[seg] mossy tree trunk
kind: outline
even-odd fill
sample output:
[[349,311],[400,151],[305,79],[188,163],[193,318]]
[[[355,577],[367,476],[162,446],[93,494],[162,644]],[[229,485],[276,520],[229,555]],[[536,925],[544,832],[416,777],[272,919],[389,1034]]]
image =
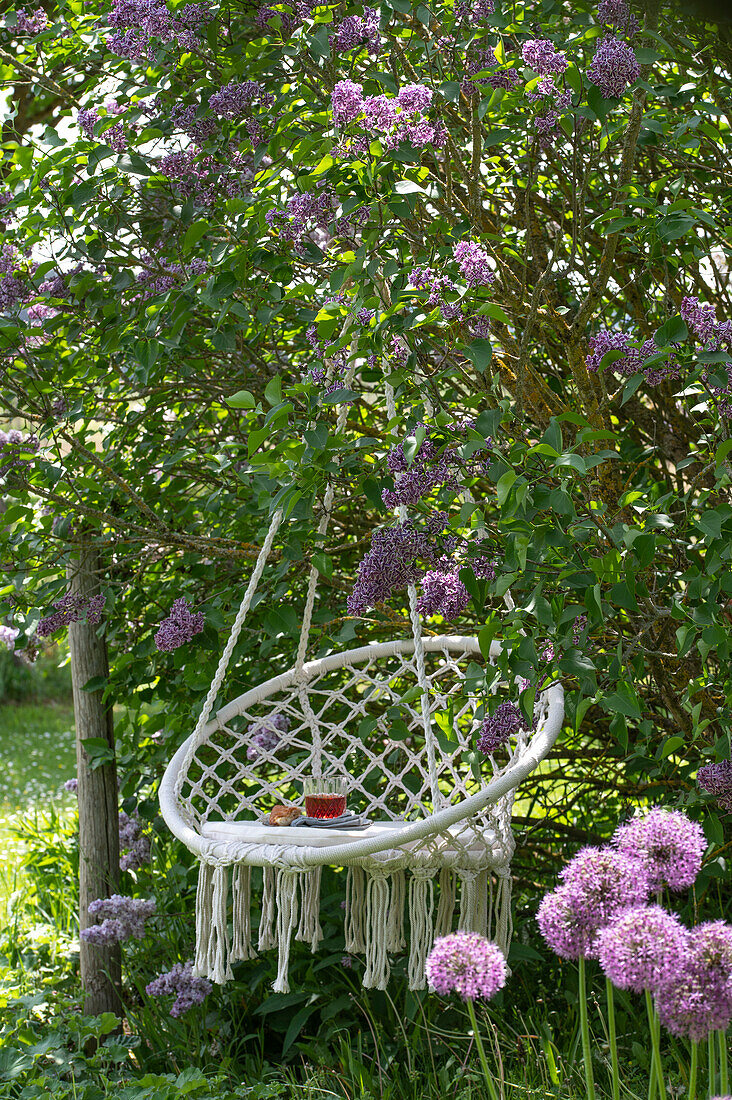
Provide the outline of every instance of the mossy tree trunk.
[[[88,913],[88,906],[95,899],[109,896],[119,890],[119,837],[117,785],[112,704],[103,700],[104,689],[84,690],[90,681],[106,683],[109,673],[107,645],[103,628],[88,623],[83,618],[69,627],[69,638],[76,733],[79,821],[80,875],[80,930],[96,922]],[[82,939],[80,949],[80,973],[84,996],[84,1012],[89,1015],[112,1012],[120,1015],[121,954],[119,945],[104,947],[87,943]],[[100,592],[100,562],[98,549],[84,544],[69,566],[70,590],[87,600]],[[83,743],[89,739],[94,739],[87,752]]]

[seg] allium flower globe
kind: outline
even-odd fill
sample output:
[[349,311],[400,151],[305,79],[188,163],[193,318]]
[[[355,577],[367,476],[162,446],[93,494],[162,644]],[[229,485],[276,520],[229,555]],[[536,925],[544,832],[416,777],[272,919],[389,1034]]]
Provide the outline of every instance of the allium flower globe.
[[623,911],[597,934],[597,953],[603,971],[616,987],[639,993],[646,989],[654,991],[671,978],[688,948],[688,932],[675,915],[658,906],[642,906]]
[[595,947],[596,929],[586,924],[577,902],[577,895],[568,887],[564,886],[547,893],[542,899],[537,914],[537,921],[541,935],[553,952],[563,959],[574,960],[590,957]]
[[675,891],[686,889],[693,884],[700,870],[706,843],[702,827],[688,818],[681,811],[671,811],[656,807],[645,814],[636,816],[616,830],[613,841],[618,850],[629,858],[636,861],[645,869],[650,891],[659,891],[666,886]]
[[437,939],[427,960],[425,972],[430,988],[443,996],[455,991],[463,1000],[490,999],[506,984],[507,968],[504,956],[498,947],[476,932],[457,932]]

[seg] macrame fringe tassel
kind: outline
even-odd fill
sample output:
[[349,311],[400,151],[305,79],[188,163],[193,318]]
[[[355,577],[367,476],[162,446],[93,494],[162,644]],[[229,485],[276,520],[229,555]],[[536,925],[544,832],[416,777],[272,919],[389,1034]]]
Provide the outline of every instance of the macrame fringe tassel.
[[463,868],[457,872],[461,882],[460,903],[460,908],[458,924],[458,931],[475,931],[477,903],[478,898],[476,885],[477,873],[472,870]]
[[456,876],[450,867],[444,867],[440,869],[439,882],[439,899],[435,925],[435,937],[447,936],[451,931],[456,899]]
[[489,906],[488,895],[488,889],[489,871],[485,869],[478,873],[476,880],[476,902],[475,923],[474,930],[483,936],[487,936],[489,921],[488,910]]
[[288,979],[288,970],[291,936],[297,921],[298,903],[297,899],[298,879],[298,872],[281,870],[277,877],[276,889],[277,935],[279,950],[277,978],[273,984],[273,991],[277,993],[288,993],[290,989]]
[[276,868],[267,866],[263,868],[263,889],[258,941],[258,949],[261,951],[269,949],[277,944],[274,928],[275,914],[275,898],[277,875]]
[[208,968],[207,977],[217,984],[223,984],[233,978],[229,960],[230,944],[229,940],[227,907],[228,897],[228,866],[217,866],[213,869],[212,884],[212,900],[208,954]]
[[424,871],[415,871],[410,878],[409,891],[410,946],[408,970],[409,990],[426,988],[425,964],[433,941],[433,932],[432,917],[434,905],[434,894],[432,874]]
[[404,929],[404,911],[406,895],[406,878],[404,870],[397,870],[391,876],[391,893],[388,911],[386,942],[387,951],[394,953],[399,952],[405,948],[406,944]]
[[196,950],[193,971],[194,976],[202,978],[208,976],[209,943],[211,935],[211,920],[213,904],[213,877],[214,867],[209,864],[202,862],[199,867],[196,901]]
[[496,920],[495,941],[504,954],[507,956],[513,932],[513,925],[511,907],[512,884],[510,870],[507,868],[497,873],[498,883],[496,893],[495,908]]
[[303,872],[299,874],[301,904],[299,925],[295,937],[297,941],[310,943],[312,952],[315,953],[323,935],[319,920],[321,874],[322,868],[319,867],[311,871]]
[[230,957],[231,961],[247,961],[257,957],[257,953],[254,949],[251,940],[251,868],[247,865],[237,865],[233,869],[232,880],[233,914],[233,933]]
[[355,866],[348,868],[346,882],[345,935],[345,948],[347,952],[352,954],[364,952],[366,947],[364,927],[365,907],[365,874],[362,868]]
[[362,984],[366,988],[386,989],[390,972],[390,968],[387,950],[387,935],[389,892],[388,882],[383,873],[375,874],[367,874],[366,893],[366,966]]

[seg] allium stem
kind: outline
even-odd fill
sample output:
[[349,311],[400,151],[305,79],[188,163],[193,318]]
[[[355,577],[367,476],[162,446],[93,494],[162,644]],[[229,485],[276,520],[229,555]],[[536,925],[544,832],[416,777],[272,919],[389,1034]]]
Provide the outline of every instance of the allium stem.
[[708,1088],[709,1096],[715,1095],[716,1069],[716,1041],[714,1032],[709,1034],[707,1042],[708,1066]]
[[688,1100],[696,1100],[697,1088],[698,1062],[698,1043],[692,1041],[691,1048],[691,1056],[689,1074],[689,1079]]
[[473,1000],[469,998],[466,1001],[467,1007],[485,1080],[492,1100],[500,1100],[488,1064],[476,1016]]
[[[650,990],[646,989],[645,993],[650,1032],[651,1034],[653,1063],[655,1070],[655,1075],[659,1093],[661,1100],[665,1100],[666,1093],[661,1056],[659,1028]],[[651,1095],[650,1087],[649,1089],[649,1095]]]
[[619,1100],[620,1094],[620,1083],[619,1074],[614,1001],[614,988],[611,981],[606,978],[606,993],[608,1020],[608,1033],[611,1059],[613,1100]]
[[729,1095],[729,1081],[728,1058],[726,1040],[726,1034],[724,1030],[718,1030],[719,1041],[720,1063],[720,1083],[719,1087],[720,1095]]
[[586,965],[584,956],[579,957],[579,1001],[581,1033],[587,1095],[587,1100],[595,1100],[595,1089],[591,1058],[590,1034],[588,1016],[586,978]]

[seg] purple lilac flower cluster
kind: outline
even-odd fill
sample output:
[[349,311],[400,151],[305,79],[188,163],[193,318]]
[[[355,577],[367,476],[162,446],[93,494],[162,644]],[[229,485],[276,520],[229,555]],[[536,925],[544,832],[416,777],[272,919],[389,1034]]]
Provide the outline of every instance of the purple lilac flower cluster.
[[422,529],[417,529],[411,521],[395,526],[373,531],[370,549],[361,561],[355,586],[347,601],[348,612],[352,615],[359,615],[369,607],[373,607],[387,599],[392,593],[418,581],[425,571],[422,562],[433,566],[442,554],[436,545],[435,536],[444,528],[447,518],[446,513],[436,513]]
[[497,946],[478,933],[467,931],[458,932],[436,939],[427,960],[425,971],[429,986],[441,996],[455,991],[464,1001],[489,1000],[505,985],[508,972],[504,955]]
[[170,1011],[171,1016],[178,1017],[196,1006],[201,1004],[213,988],[210,982],[206,979],[194,976],[192,961],[188,960],[185,964],[177,963],[172,966],[170,970],[161,974],[146,986],[146,993],[150,996],[159,996],[174,995],[175,999]]
[[288,0],[288,7],[292,9],[291,12],[287,10],[280,11],[268,6],[260,7],[257,13],[256,22],[259,27],[264,30],[269,29],[269,25],[275,17],[280,18],[282,35],[290,35],[293,30],[302,25],[311,14],[315,6],[315,0]]
[[15,650],[15,642],[20,632],[17,628],[4,624],[0,624],[0,644],[9,651]]
[[453,9],[455,23],[467,26],[472,26],[485,20],[494,14],[495,8],[494,0],[456,0]]
[[[183,150],[166,154],[160,161],[157,168],[169,181],[174,189],[186,197],[192,197],[203,206],[210,207],[222,198],[236,197],[245,193],[254,175],[250,157],[232,148],[228,150],[225,164],[208,154],[204,153],[196,146],[190,146]],[[199,258],[190,262],[200,264],[205,262]]]
[[453,247],[453,255],[462,276],[470,288],[489,285],[495,281],[495,275],[491,269],[488,254],[476,242],[468,241],[460,241]]
[[78,790],[78,780],[75,776],[66,780],[63,785],[64,790],[69,793],[76,793]]
[[328,38],[332,53],[347,53],[365,45],[371,55],[378,56],[380,44],[380,14],[379,9],[365,8],[363,16],[354,15],[345,17],[338,25],[335,33]]
[[[100,134],[98,140],[102,142],[118,153],[124,152],[128,146],[128,136],[125,128],[121,123],[117,123]],[[80,128],[86,137],[91,140],[95,138],[94,127],[101,117],[97,109],[83,109],[78,112],[77,119]]]
[[647,340],[638,347],[633,341],[632,334],[620,331],[602,330],[588,341],[591,350],[586,360],[587,370],[594,374],[599,370],[603,357],[610,352],[622,353],[610,364],[610,369],[622,377],[628,377],[642,369],[649,384],[656,385],[663,381],[678,378],[682,369],[678,361],[673,355],[662,362],[654,362],[645,367],[644,362],[657,354],[658,348],[653,340]]
[[522,56],[524,63],[540,76],[562,75],[568,67],[567,57],[559,51],[549,39],[536,39],[525,42],[522,47]]
[[317,230],[328,230],[332,225],[338,205],[338,200],[332,191],[324,187],[316,192],[302,192],[291,196],[284,209],[275,207],[266,213],[265,218],[271,229],[276,230],[281,241],[292,241],[294,251],[299,255],[305,255],[305,242]]
[[100,923],[81,931],[80,937],[87,942],[100,946],[107,946],[125,941],[133,938],[139,940],[145,935],[145,922],[156,912],[156,902],[152,900],[143,900],[115,894],[108,898],[102,898],[92,901],[88,908],[88,914],[102,919]]
[[697,782],[700,788],[715,797],[720,807],[727,812],[732,813],[732,759],[711,763],[700,768],[697,773]]
[[209,266],[206,260],[194,257],[185,264],[163,260],[155,261],[150,255],[144,255],[140,258],[142,263],[152,265],[156,263],[156,269],[147,266],[137,274],[136,283],[145,289],[134,294],[132,300],[145,301],[153,297],[166,293],[175,287],[183,285],[195,276],[205,274]]
[[638,21],[625,0],[601,0],[597,12],[597,18],[599,23],[611,26],[617,31],[624,33],[629,37],[633,37],[640,29]]
[[264,106],[271,106],[274,102],[274,95],[265,91],[263,87],[259,82],[252,80],[241,82],[231,82],[223,87],[209,98],[209,107],[215,115],[231,120],[242,117],[250,110],[253,104],[258,103]]
[[[687,296],[682,300],[680,314],[696,340],[708,351],[716,351],[723,346],[732,347],[732,321],[717,322],[714,307],[709,304],[703,304],[696,298]],[[709,383],[709,369],[704,369],[702,377],[712,391],[719,399],[717,405],[720,414],[728,419],[732,419],[732,367],[728,363],[726,368],[728,380],[726,387]]]
[[606,36],[599,42],[591,64],[587,72],[588,79],[599,89],[604,98],[621,98],[625,92],[639,77],[641,70],[640,65],[631,46],[615,36]]
[[199,31],[211,18],[210,11],[202,4],[187,4],[178,9],[174,16],[170,13],[164,0],[114,0],[109,19],[113,32],[106,41],[110,51],[120,56],[133,60],[154,59],[155,53],[151,46],[153,39],[167,45],[175,41],[181,50],[193,48],[199,40]]
[[[498,61],[493,50],[471,45],[466,56],[465,74],[461,83],[461,92],[469,99],[478,92],[478,85],[486,85],[494,89],[511,90],[523,82],[521,74],[516,68],[510,67],[503,69],[498,68]],[[477,75],[482,72],[486,74],[482,76]],[[485,70],[496,70],[491,72]]]
[[543,113],[536,116],[534,122],[536,133],[540,144],[546,147],[550,145],[552,137],[559,125],[560,113],[571,104],[571,92],[560,89],[555,80],[566,71],[568,64],[565,54],[557,50],[548,38],[524,42],[522,49],[522,57],[526,65],[539,75],[540,79],[527,94],[528,102],[538,103]]
[[162,652],[170,652],[191,641],[194,636],[203,631],[205,624],[205,618],[203,612],[192,612],[185,597],[175,599],[169,616],[162,621],[154,637],[156,648]]
[[219,131],[219,125],[215,119],[207,117],[200,117],[200,105],[175,103],[170,110],[170,119],[174,129],[186,135],[190,140],[198,145],[202,142],[214,137]]
[[119,865],[121,871],[137,871],[144,865],[149,863],[151,858],[151,849],[149,837],[144,833],[137,814],[129,815],[124,811],[119,812],[119,836],[120,858]]
[[519,708],[511,701],[500,704],[492,714],[487,716],[483,721],[478,732],[477,749],[487,755],[492,755],[513,736],[521,731],[529,729],[529,723]]
[[45,11],[40,8],[33,11],[28,11],[24,7],[16,10],[16,28],[19,32],[34,36],[41,33],[49,24],[48,18]]
[[100,594],[87,598],[78,593],[69,592],[53,604],[56,610],[49,615],[41,619],[37,629],[37,634],[41,637],[47,637],[72,623],[80,621],[84,618],[89,625],[98,625],[101,621],[102,614],[106,601],[106,597]]
[[276,711],[263,720],[251,723],[246,731],[249,742],[247,753],[248,759],[255,760],[261,755],[271,756],[277,751],[285,735],[290,730],[290,720],[288,716]]
[[342,127],[353,123],[361,133],[347,142],[342,151],[363,152],[368,148],[369,141],[378,138],[387,151],[405,141],[416,147],[443,146],[447,133],[440,122],[432,123],[426,118],[432,104],[433,90],[425,85],[413,84],[400,89],[396,97],[390,99],[385,95],[363,97],[363,86],[348,79],[335,84],[331,97],[335,125]]
[[427,616],[438,614],[447,620],[454,620],[467,609],[471,598],[458,573],[447,570],[428,570],[421,579],[421,594],[417,602],[417,609],[420,614]]
[[19,429],[11,429],[7,432],[0,430],[0,476],[6,475],[10,472],[31,464],[32,459],[19,457],[23,451],[28,452],[37,451],[39,445],[37,437],[30,435],[24,435]]
[[0,311],[6,311],[26,301],[30,295],[27,284],[19,277],[19,256],[17,248],[9,243],[4,243],[0,252]]

